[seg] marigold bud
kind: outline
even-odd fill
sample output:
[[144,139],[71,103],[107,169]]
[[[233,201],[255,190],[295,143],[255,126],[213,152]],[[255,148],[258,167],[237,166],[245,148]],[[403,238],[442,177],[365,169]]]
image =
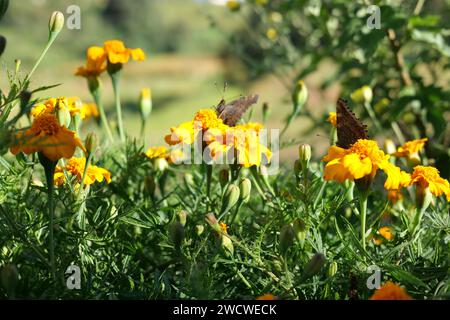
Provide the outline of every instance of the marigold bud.
[[162,158],[158,158],[154,160],[154,166],[156,170],[160,172],[164,172],[169,166],[169,165],[166,159]]
[[245,178],[241,180],[239,185],[240,195],[240,200],[245,203],[250,199],[251,187],[251,181],[247,178]]
[[296,110],[299,110],[306,102],[308,98],[308,90],[303,80],[299,80],[296,84],[292,98],[294,105]]
[[293,227],[289,224],[283,226],[280,232],[280,237],[279,242],[280,240],[280,247],[281,251],[283,254],[292,246],[294,242],[295,234]]
[[140,93],[139,103],[140,113],[143,120],[147,119],[150,115],[152,111],[152,104],[151,89],[149,88],[143,88]]
[[6,42],[7,44],[6,38],[4,36],[0,35],[0,56],[2,55],[6,47]]
[[241,5],[239,1],[235,0],[228,0],[226,4],[226,6],[231,10],[229,11],[235,12],[240,10]]
[[188,173],[186,173],[184,177],[184,180],[186,184],[190,186],[194,186],[195,184],[194,178],[192,174]]
[[169,228],[169,232],[170,238],[174,245],[176,249],[180,248],[185,235],[185,231],[183,226],[179,221],[175,221],[170,224]]
[[240,194],[240,190],[238,186],[237,186],[233,184],[229,185],[224,194],[222,201],[222,206],[221,213],[223,213],[227,212],[234,206],[235,206],[239,199]]
[[221,233],[221,229],[219,224],[216,218],[213,213],[207,213],[205,217],[206,222],[218,233],[220,234]]
[[326,260],[325,256],[321,253],[316,253],[311,259],[305,267],[303,271],[302,279],[304,280],[309,278],[319,273],[322,268],[326,262]]
[[310,159],[311,159],[311,146],[308,144],[301,144],[299,147],[299,159],[303,170],[305,170],[308,168]]
[[64,16],[62,12],[58,11],[54,11],[51,16],[49,22],[49,28],[50,36],[58,34],[61,31],[64,26]]
[[196,233],[199,237],[204,231],[204,226],[202,225],[196,225]]
[[69,128],[71,121],[71,116],[70,112],[68,108],[66,99],[58,98],[56,104],[56,113],[58,120],[58,121],[61,126],[66,126],[64,127]]
[[306,226],[305,222],[301,219],[295,219],[293,223],[294,232],[297,239],[299,241],[303,244],[306,238]]
[[179,221],[182,225],[183,226],[185,226],[187,221],[188,212],[184,210],[180,210],[178,213],[178,217]]
[[338,266],[337,262],[333,261],[330,265],[328,269],[328,275],[329,277],[333,277],[337,272],[338,270]]
[[226,252],[231,254],[231,256],[234,252],[234,248],[233,244],[231,240],[228,236],[224,235],[221,235],[221,244],[222,248],[226,250]]
[[90,132],[87,136],[85,140],[85,147],[88,154],[90,154],[94,153],[97,147],[97,138],[95,134],[96,133]]
[[10,298],[14,298],[17,285],[19,279],[19,275],[16,266],[12,264],[5,264],[1,269],[0,274],[0,278],[1,284],[7,293]]
[[373,95],[372,88],[371,90],[370,86],[365,85],[360,88],[352,92],[350,96],[352,100],[356,103],[369,103],[372,101]]

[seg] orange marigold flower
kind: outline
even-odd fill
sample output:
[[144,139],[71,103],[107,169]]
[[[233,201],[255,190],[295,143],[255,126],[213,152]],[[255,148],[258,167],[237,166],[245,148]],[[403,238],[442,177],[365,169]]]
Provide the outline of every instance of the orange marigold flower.
[[415,185],[420,188],[424,189],[428,188],[431,193],[437,197],[445,194],[449,202],[450,200],[450,186],[449,181],[441,177],[439,172],[436,168],[428,166],[415,166],[411,178],[410,185]]
[[401,191],[399,190],[389,190],[388,193],[388,200],[393,204],[394,204],[403,199],[403,195]]
[[145,54],[141,48],[134,49],[126,48],[123,42],[119,40],[110,40],[104,42],[104,50],[106,53],[108,62],[112,64],[125,63],[129,62],[130,56],[133,60],[140,61],[145,60]]
[[227,229],[228,231],[228,227],[227,224],[223,223],[225,222],[221,222],[219,223],[220,229],[221,229],[223,233],[228,234]]
[[383,238],[389,241],[393,240],[394,238],[394,236],[392,232],[392,228],[388,226],[384,226],[379,229],[378,232]]
[[74,75],[80,76],[87,77],[97,77],[106,70],[106,53],[104,48],[97,46],[92,46],[87,49],[86,58],[86,66],[79,67]]
[[262,295],[256,298],[256,300],[277,300],[277,297],[272,294],[268,293],[263,295]]
[[380,149],[375,141],[363,139],[360,139],[348,149],[344,149],[337,146],[330,146],[328,153],[322,160],[328,163],[325,165],[324,180],[333,180],[342,183],[346,180],[357,180],[366,177],[373,178],[378,170],[380,169],[386,173],[387,177],[384,187],[388,190],[393,190],[408,186],[410,181],[409,174],[401,170],[393,164],[389,162],[389,155],[387,155]]
[[151,159],[160,158],[167,158],[168,154],[168,149],[164,146],[157,146],[153,147],[150,147],[145,153],[147,157]]
[[[109,171],[103,168],[93,165],[89,165],[86,174],[84,182],[85,185],[90,185],[96,182],[101,182],[105,179],[107,183],[111,183],[111,175]],[[85,168],[86,164],[86,158],[74,158],[69,159],[65,167],[68,173],[76,178],[77,182],[81,183]],[[54,181],[55,185],[60,185],[64,182],[65,178],[63,172],[63,168],[58,166],[57,166],[55,170]]]
[[170,128],[171,134],[165,136],[165,140],[167,144],[171,145],[175,145],[181,143],[192,144],[194,141],[194,125],[192,121],[188,121],[183,123],[177,127],[174,127]]
[[400,146],[394,154],[394,156],[399,157],[405,157],[409,158],[412,156],[417,155],[419,151],[423,148],[425,144],[428,140],[428,138],[422,138],[424,139],[419,139],[406,142],[404,145]]
[[335,127],[337,126],[337,116],[336,112],[329,112],[329,118],[328,116],[327,121]]
[[42,152],[45,157],[53,161],[56,161],[63,157],[68,159],[72,157],[77,146],[85,151],[84,147],[74,131],[72,131],[59,124],[57,118],[52,114],[44,114],[34,119],[30,128],[25,131],[20,131],[16,137],[17,140],[15,145],[10,150],[14,155],[21,151],[26,154],[30,154],[36,152]]
[[413,299],[405,290],[405,289],[394,283],[390,281],[388,281],[379,289],[377,289],[370,299],[371,300],[413,300]]

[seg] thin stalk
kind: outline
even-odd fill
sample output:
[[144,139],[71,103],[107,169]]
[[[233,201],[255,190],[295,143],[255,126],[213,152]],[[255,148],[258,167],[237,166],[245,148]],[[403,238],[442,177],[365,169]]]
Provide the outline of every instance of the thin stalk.
[[211,191],[212,177],[212,173],[213,169],[212,165],[210,165],[206,164],[206,185],[207,193],[206,193],[208,198],[210,198]]
[[366,230],[366,222],[367,208],[368,192],[362,192],[360,195],[360,211],[361,231],[361,244],[364,250],[366,249],[366,236],[365,238]]
[[54,175],[56,166],[56,162],[49,161],[48,165],[44,166],[47,184],[48,201],[47,206],[48,204],[49,218],[49,246],[50,266],[53,279],[56,284],[56,272],[54,250],[54,191]]
[[35,71],[41,62],[51,46],[55,40],[57,36],[57,33],[50,33],[50,35],[47,43],[44,49],[33,67],[27,76],[25,80],[25,82],[29,81],[32,75]]
[[94,90],[91,90],[91,94],[98,108],[102,125],[106,132],[109,140],[111,142],[115,141],[114,140],[108,122],[108,120],[105,113],[103,104],[100,95],[100,88],[98,88]]
[[121,73],[117,72],[113,74],[111,74],[111,76],[114,94],[117,118],[119,135],[122,142],[125,142],[125,135],[123,126],[122,111],[121,103],[120,98],[120,74]]

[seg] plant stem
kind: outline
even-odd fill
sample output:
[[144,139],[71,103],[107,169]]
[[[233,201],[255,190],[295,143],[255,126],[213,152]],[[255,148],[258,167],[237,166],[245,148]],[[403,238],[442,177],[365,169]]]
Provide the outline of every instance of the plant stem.
[[30,80],[30,79],[32,75],[35,71],[41,62],[51,46],[55,40],[57,36],[57,33],[50,33],[50,35],[46,45],[44,49],[33,67],[25,79],[25,82]]
[[125,142],[125,135],[123,125],[122,114],[122,110],[120,98],[120,73],[119,71],[112,74],[111,75],[112,82],[115,100],[115,104],[117,116],[118,128],[120,138],[122,142]]
[[101,100],[100,90],[100,86],[94,90],[91,90],[91,94],[98,108],[102,125],[106,132],[109,140],[111,142],[113,142],[113,138],[108,122],[108,120],[105,113],[103,104]]
[[54,252],[54,200],[53,196],[54,190],[54,175],[56,166],[56,162],[51,161],[47,159],[46,165],[44,165],[45,172],[47,184],[48,200],[49,222],[49,248],[50,264],[52,276],[55,283],[56,283],[56,272]]
[[364,250],[366,249],[366,236],[365,238],[366,230],[366,222],[367,208],[368,192],[366,191],[360,193],[360,211],[361,231],[361,244]]
[[211,191],[212,176],[212,172],[213,168],[212,165],[205,164],[206,168],[206,187],[207,191],[206,193],[208,198],[210,197]]

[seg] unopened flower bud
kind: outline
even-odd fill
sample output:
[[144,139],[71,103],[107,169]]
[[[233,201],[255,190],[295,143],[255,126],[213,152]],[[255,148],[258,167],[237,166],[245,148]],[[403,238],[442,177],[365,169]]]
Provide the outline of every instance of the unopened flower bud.
[[251,181],[247,178],[243,178],[245,179],[242,179],[239,185],[240,195],[240,200],[245,203],[250,199],[251,187]]
[[302,279],[304,280],[309,278],[319,273],[326,261],[326,260],[325,256],[321,253],[316,253],[311,259],[305,267],[303,271]]
[[155,169],[160,172],[164,172],[169,166],[169,165],[166,159],[162,158],[156,158],[154,162]]
[[299,147],[299,159],[303,170],[305,170],[308,168],[310,159],[311,159],[311,146],[308,144],[301,144]]
[[90,132],[87,136],[85,140],[85,147],[88,154],[90,154],[94,153],[97,147],[97,138],[95,134],[96,133]]
[[186,184],[190,186],[194,186],[195,184],[193,175],[189,173],[186,173],[184,177],[184,180]]
[[226,235],[221,235],[221,244],[222,248],[226,250],[226,252],[231,254],[231,256],[234,252],[234,247],[232,242],[230,238]]
[[173,243],[175,248],[178,249],[181,247],[182,242],[184,238],[185,233],[183,225],[178,221],[175,221],[170,224],[169,228],[169,232],[170,238]]
[[280,240],[280,247],[281,251],[283,254],[292,246],[294,242],[295,234],[293,227],[289,224],[283,226],[280,232],[280,237],[279,242]]
[[371,90],[370,86],[364,85],[364,86],[352,92],[350,96],[352,100],[356,103],[369,103],[372,101],[373,95],[372,88]]
[[385,108],[389,106],[390,102],[390,100],[386,98],[383,98],[377,102],[374,106],[374,108],[375,112],[380,114],[380,113],[384,112]]
[[196,233],[199,237],[204,231],[204,226],[202,225],[196,225]]
[[221,213],[223,213],[227,212],[234,206],[235,206],[239,199],[240,193],[239,187],[233,184],[229,185],[225,192],[222,200],[222,204]]
[[219,182],[222,188],[224,188],[228,182],[229,182],[230,176],[229,170],[226,169],[222,169],[219,173]]
[[296,110],[299,110],[306,102],[308,98],[308,90],[303,80],[299,80],[296,84],[292,98],[294,105]]
[[303,244],[306,238],[306,226],[305,222],[301,219],[297,219],[293,221],[293,226],[295,234],[295,235],[298,241]]
[[394,154],[397,150],[394,142],[390,139],[386,139],[384,142],[384,148],[387,154]]
[[7,41],[5,37],[1,35],[0,36],[0,57],[3,54],[6,47]]
[[206,222],[218,233],[220,234],[221,232],[221,228],[218,221],[217,220],[213,213],[207,213],[205,217]]
[[58,98],[56,102],[56,106],[55,106],[57,118],[60,125],[69,128],[71,121],[71,117],[69,109],[67,104],[67,100],[64,98]]
[[328,275],[329,277],[333,277],[337,272],[338,270],[338,266],[337,262],[333,261],[330,265],[328,269]]
[[226,4],[226,6],[231,10],[229,11],[235,12],[240,10],[241,5],[239,1],[237,0],[228,0]]
[[16,75],[19,71],[21,64],[21,60],[19,59],[15,59],[15,73]]
[[180,223],[184,226],[186,225],[187,218],[188,214],[188,212],[184,210],[180,210],[178,213],[178,218]]
[[152,104],[151,89],[149,88],[143,88],[140,93],[139,104],[140,113],[143,120],[145,120],[150,116],[152,109]]
[[16,266],[12,264],[6,264],[0,268],[0,278],[1,284],[7,293],[10,298],[14,298],[17,285],[18,284],[19,276]]
[[50,36],[58,34],[62,29],[64,26],[64,16],[62,12],[58,11],[54,11],[51,16],[49,22],[49,28]]

